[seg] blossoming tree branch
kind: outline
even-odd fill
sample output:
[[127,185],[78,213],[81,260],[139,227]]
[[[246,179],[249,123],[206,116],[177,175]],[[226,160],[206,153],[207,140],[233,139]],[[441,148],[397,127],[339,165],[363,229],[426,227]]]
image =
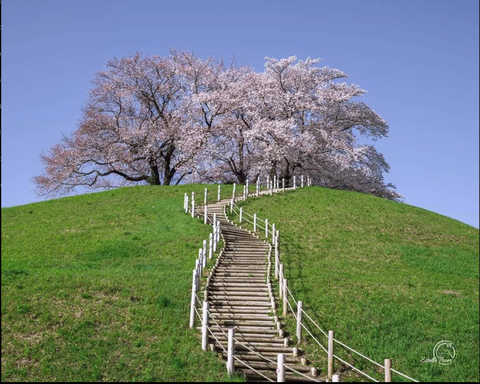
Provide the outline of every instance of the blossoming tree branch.
[[387,135],[389,126],[379,115],[358,99],[365,91],[357,86],[340,81],[347,75],[336,69],[319,66],[320,59],[297,60],[296,56],[283,59],[266,58],[264,71],[259,73],[248,67],[224,63],[211,58],[203,60],[187,52],[172,51],[168,57],[135,55],[109,61],[105,71],[97,73],[77,130],[40,157],[45,167],[43,174],[35,177],[38,193],[44,195],[66,194],[80,186],[92,188],[109,188],[138,183],[157,185],[167,185],[185,182],[233,182],[244,183],[247,178],[253,181],[261,174],[269,173],[288,180],[295,174],[303,173],[311,176],[317,185],[362,192],[392,199],[400,198],[393,185],[385,184],[383,175],[390,169],[383,156],[371,145],[360,145],[360,137],[376,140]]

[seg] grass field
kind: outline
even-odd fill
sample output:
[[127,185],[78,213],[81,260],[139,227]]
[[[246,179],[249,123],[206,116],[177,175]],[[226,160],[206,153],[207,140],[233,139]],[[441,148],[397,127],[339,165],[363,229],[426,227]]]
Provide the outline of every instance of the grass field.
[[[198,331],[188,329],[191,278],[199,248],[211,230],[182,212],[184,192],[197,191],[198,200],[203,200],[203,185],[191,185],[182,187],[135,187],[50,201],[2,210],[1,297],[2,335],[1,381],[229,381],[224,364],[215,355],[201,351]],[[226,194],[232,187],[222,187]]]
[[[182,212],[183,193],[195,191],[199,203],[203,198],[204,185],[188,185],[177,187],[135,187],[50,201],[2,210],[2,306],[2,381],[229,381],[223,364],[215,355],[201,352],[198,331],[188,329],[191,275],[201,242],[211,230]],[[276,223],[281,232],[282,258],[290,284],[297,298],[304,301],[306,309],[324,328],[336,330],[336,337],[378,361],[388,358],[394,359],[394,367],[422,381],[479,381],[479,231],[449,218],[420,209],[356,193],[335,191],[314,187],[287,194],[248,200],[245,210]],[[422,358],[431,358],[434,345],[444,339],[453,341],[458,355],[451,366],[421,363]],[[325,365],[325,358],[310,341],[301,345],[322,369]],[[343,353],[341,355],[381,380],[381,375]],[[222,186],[223,197],[231,197],[231,186]],[[287,326],[294,328],[291,316]]]
[[[281,252],[290,286],[298,300],[302,300],[307,310],[323,328],[335,330],[337,338],[377,361],[382,362],[386,358],[393,359],[393,367],[422,381],[479,381],[479,231],[452,219],[417,208],[362,194],[313,187],[286,194],[250,200],[244,204],[245,211],[275,223],[281,234]],[[454,343],[457,354],[453,364],[448,366],[420,362],[425,358],[432,359],[435,343],[447,339]],[[321,366],[326,369],[324,354],[309,341],[302,346]],[[340,355],[382,381],[382,374],[371,369],[371,365],[365,364],[338,349]],[[289,328],[294,335],[293,319],[289,316]],[[394,375],[394,381],[401,381],[400,377]]]

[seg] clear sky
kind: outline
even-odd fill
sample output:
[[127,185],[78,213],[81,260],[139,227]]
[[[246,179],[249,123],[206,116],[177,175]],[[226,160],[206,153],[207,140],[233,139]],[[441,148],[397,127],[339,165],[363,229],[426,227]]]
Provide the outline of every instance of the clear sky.
[[214,56],[230,59],[235,55],[237,61],[262,71],[265,56],[281,58],[296,55],[300,58],[323,57],[325,65],[341,69],[349,75],[349,81],[369,91],[363,100],[388,121],[391,129],[390,137],[377,143],[392,168],[387,179],[397,185],[406,202],[452,217],[478,227],[479,221],[479,0],[409,0],[227,1],[67,0],[4,0],[2,6],[2,192],[2,207],[38,201],[31,178],[41,172],[40,154],[76,128],[94,73],[103,69],[109,59],[135,53],[166,55],[169,48],[189,50],[201,57]]

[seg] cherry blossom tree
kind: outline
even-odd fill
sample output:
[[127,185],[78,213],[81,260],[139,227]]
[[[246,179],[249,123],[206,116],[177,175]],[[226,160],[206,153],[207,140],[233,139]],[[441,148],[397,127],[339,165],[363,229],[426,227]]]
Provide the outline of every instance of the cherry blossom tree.
[[97,74],[78,129],[69,137],[65,137],[44,156],[45,172],[35,179],[40,193],[66,193],[78,186],[104,188],[134,183],[167,184],[190,181],[243,183],[265,173],[289,180],[293,175],[306,174],[312,176],[317,184],[332,188],[348,189],[394,199],[400,198],[392,185],[385,184],[383,176],[390,169],[384,158],[372,145],[359,144],[359,138],[375,141],[388,135],[388,125],[378,114],[358,99],[366,92],[355,85],[339,82],[347,76],[338,69],[318,66],[320,59],[297,60],[294,56],[284,59],[267,58],[263,73],[234,63],[227,65],[212,58],[202,60],[188,52],[172,51],[169,57],[135,55],[109,61],[106,70]]
[[[198,132],[192,133],[192,127],[185,123],[185,109],[189,107],[184,100],[185,86],[180,80],[176,63],[171,57],[163,58],[157,56],[145,57],[137,54],[133,56],[109,61],[106,70],[97,74],[94,80],[89,99],[85,106],[79,127],[71,137],[64,137],[61,143],[55,146],[41,158],[46,168],[44,174],[35,178],[40,193],[66,193],[78,186],[86,186],[94,188],[103,188],[141,182],[153,184],[164,184],[179,183],[190,171],[193,150],[198,144]],[[190,134],[190,147],[188,152],[182,149],[186,146],[181,141]]]

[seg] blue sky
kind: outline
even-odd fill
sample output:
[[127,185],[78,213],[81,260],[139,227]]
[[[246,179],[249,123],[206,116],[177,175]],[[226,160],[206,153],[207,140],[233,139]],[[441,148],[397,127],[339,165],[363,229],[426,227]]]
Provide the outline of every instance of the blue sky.
[[479,227],[479,7],[477,0],[405,0],[231,1],[174,1],[4,0],[2,6],[2,92],[2,207],[40,201],[33,193],[32,177],[41,172],[40,154],[76,128],[94,73],[103,69],[109,59],[135,53],[166,55],[169,48],[189,50],[202,57],[212,56],[230,59],[235,56],[237,61],[262,70],[265,55],[280,58],[296,55],[300,58],[322,57],[325,65],[341,69],[349,75],[348,81],[370,91],[363,100],[388,121],[391,129],[390,136],[377,144],[392,168],[387,180],[395,183],[407,202],[457,219]]

